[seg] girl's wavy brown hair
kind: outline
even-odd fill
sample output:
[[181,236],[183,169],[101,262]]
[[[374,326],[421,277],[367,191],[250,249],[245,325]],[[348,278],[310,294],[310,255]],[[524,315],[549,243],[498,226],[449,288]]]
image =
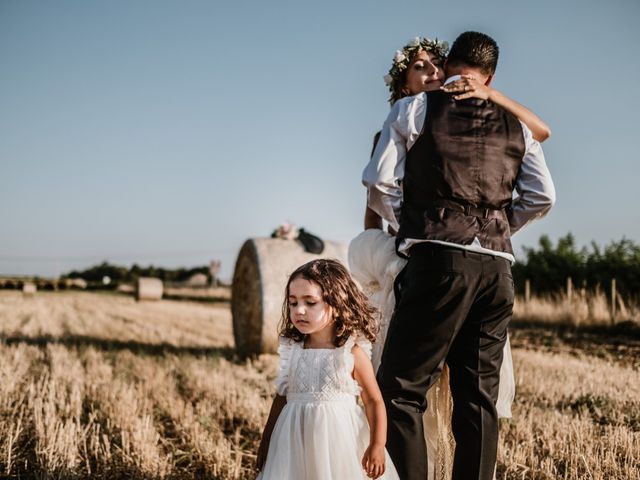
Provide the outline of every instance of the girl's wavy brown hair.
[[318,259],[309,262],[299,267],[290,275],[285,290],[285,297],[282,308],[282,315],[279,327],[279,335],[298,341],[304,341],[306,336],[295,327],[290,317],[289,288],[292,281],[298,277],[314,282],[319,285],[322,291],[323,301],[332,308],[335,316],[336,332],[334,343],[337,348],[343,345],[351,335],[363,334],[370,342],[375,342],[378,326],[374,316],[376,310],[369,305],[367,298],[358,287],[345,267],[336,260],[326,259]]

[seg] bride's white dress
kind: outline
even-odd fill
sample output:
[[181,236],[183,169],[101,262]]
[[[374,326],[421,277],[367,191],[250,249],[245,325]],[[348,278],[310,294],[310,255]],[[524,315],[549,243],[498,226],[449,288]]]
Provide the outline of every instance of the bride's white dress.
[[[395,251],[395,237],[379,229],[368,229],[353,239],[349,246],[348,262],[351,273],[361,286],[369,298],[371,304],[378,309],[380,328],[378,338],[373,347],[372,360],[375,370],[379,367],[383,347],[390,319],[395,306],[395,298],[393,287],[395,278],[406,264],[406,260],[398,256]],[[427,402],[428,408],[424,415],[425,439],[427,446],[429,469],[428,480],[437,480],[450,478],[455,444],[451,430],[451,420],[452,402],[449,384],[448,370],[445,365],[441,379],[427,392]],[[515,394],[515,384],[509,339],[507,338],[500,375],[499,394],[497,407],[499,418],[511,418],[511,407]]]
[[[302,343],[281,337],[278,352],[280,356],[280,372],[276,382],[276,389],[280,395],[286,395],[287,403],[278,417],[271,436],[267,457],[263,470],[256,480],[364,480],[368,478],[360,462],[370,441],[370,429],[363,409],[356,401],[361,389],[352,376],[354,361],[352,350],[356,342],[366,353],[371,354],[371,343],[366,340],[351,337],[342,347],[331,349],[304,349]],[[400,479],[387,452],[386,459],[386,471],[380,479],[387,480]]]

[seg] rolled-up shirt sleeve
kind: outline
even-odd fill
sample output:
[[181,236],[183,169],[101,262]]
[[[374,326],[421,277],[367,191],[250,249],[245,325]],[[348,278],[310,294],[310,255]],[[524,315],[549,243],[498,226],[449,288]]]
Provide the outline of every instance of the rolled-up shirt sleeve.
[[399,227],[400,212],[402,204],[402,181],[404,174],[406,153],[413,136],[411,130],[414,120],[408,116],[415,109],[416,105],[409,101],[401,101],[396,102],[384,123],[379,140],[370,161],[363,171],[362,181],[368,190],[368,206],[385,220],[397,231]]
[[522,123],[525,140],[525,153],[516,182],[516,191],[517,195],[512,202],[508,217],[512,235],[532,221],[546,215],[555,203],[556,199],[555,189],[540,143],[533,139],[531,131]]

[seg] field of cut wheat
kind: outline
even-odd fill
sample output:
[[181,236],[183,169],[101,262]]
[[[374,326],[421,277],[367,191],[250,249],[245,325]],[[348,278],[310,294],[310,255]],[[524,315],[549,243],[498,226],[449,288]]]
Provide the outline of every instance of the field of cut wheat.
[[[0,478],[130,479],[252,479],[254,455],[272,396],[278,357],[268,354],[252,360],[242,360],[234,353],[229,305],[169,301],[138,303],[126,296],[78,292],[40,293],[28,298],[17,292],[0,292]],[[514,418],[502,424],[497,478],[502,479],[640,479],[640,376],[633,338],[620,337],[609,345],[601,337],[576,339],[576,335],[528,327],[512,331],[517,387]]]

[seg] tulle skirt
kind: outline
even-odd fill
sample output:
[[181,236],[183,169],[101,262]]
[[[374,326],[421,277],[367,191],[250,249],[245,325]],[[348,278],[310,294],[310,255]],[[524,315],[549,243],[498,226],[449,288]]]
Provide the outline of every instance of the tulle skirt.
[[[295,399],[289,398],[274,427],[264,468],[257,480],[355,480],[368,478],[361,464],[364,453],[369,444],[370,436],[367,420],[363,408],[357,404],[354,395],[344,394],[330,400],[315,401],[300,394],[304,398]],[[400,479],[387,452],[385,461],[386,471],[381,478],[387,480]]]

